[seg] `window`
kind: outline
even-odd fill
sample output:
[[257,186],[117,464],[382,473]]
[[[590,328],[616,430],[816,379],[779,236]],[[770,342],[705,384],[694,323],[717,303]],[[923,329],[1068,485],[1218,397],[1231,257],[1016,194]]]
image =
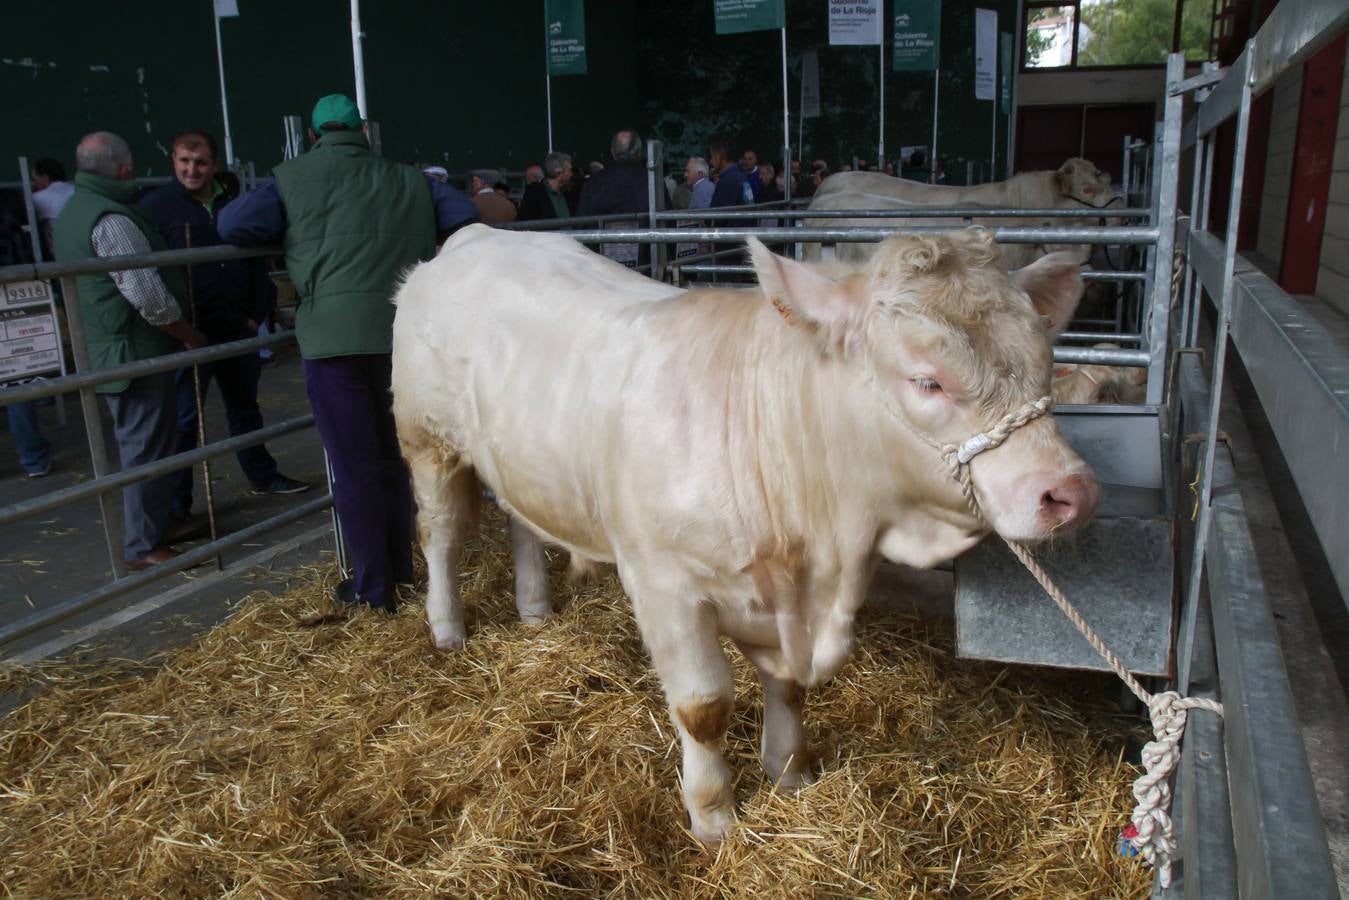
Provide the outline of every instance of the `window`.
[[1174,48],[1182,50],[1190,61],[1200,61],[1208,58],[1212,9],[1210,0],[1075,0],[1057,3],[1028,0],[1025,5],[1024,69],[1033,69],[1099,66],[1146,66],[1163,65],[1167,54]]

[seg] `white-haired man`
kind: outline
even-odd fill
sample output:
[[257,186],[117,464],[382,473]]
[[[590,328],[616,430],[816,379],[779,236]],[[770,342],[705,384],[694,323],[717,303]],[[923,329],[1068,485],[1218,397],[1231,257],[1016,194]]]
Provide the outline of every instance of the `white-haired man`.
[[710,208],[715,186],[709,177],[710,167],[706,159],[702,157],[690,157],[687,162],[684,172],[685,182],[691,189],[691,195],[688,209],[694,209]]
[[[186,297],[181,270],[148,268],[77,276],[79,305],[84,321],[91,369],[102,369],[204,345],[208,339],[183,318],[179,297]],[[75,189],[62,211],[54,229],[54,252],[59,262],[142,253],[167,249],[156,227],[135,208],[136,192],[132,154],[124,139],[106,131],[86,135],[77,146]],[[170,371],[102,384],[95,389],[104,395],[111,412],[121,465],[127,469],[173,455],[177,441],[175,372]],[[167,475],[124,487],[124,554],[128,568],[137,571],[168,561],[179,554],[171,546],[173,476]]]

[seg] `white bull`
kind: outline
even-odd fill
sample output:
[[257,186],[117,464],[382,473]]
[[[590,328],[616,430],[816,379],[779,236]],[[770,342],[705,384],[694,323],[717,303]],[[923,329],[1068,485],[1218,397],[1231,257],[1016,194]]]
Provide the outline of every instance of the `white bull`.
[[[683,750],[683,789],[693,831],[702,841],[717,842],[734,821],[731,778],[720,748],[735,700],[731,672],[719,638],[728,635],[758,668],[764,689],[763,762],[768,775],[786,787],[812,780],[801,715],[804,689],[834,676],[852,651],[854,622],[878,557],[926,568],[971,548],[991,527],[1011,539],[1038,540],[1090,517],[1100,490],[1089,469],[1063,440],[1051,416],[1033,418],[998,448],[974,457],[970,471],[988,523],[972,515],[938,448],[971,438],[1048,394],[1050,361],[1040,316],[1061,318],[1082,292],[1079,269],[1072,259],[1051,255],[1012,279],[995,265],[996,249],[985,232],[891,239],[859,273],[837,282],[749,241],[761,289],[677,291],[643,278],[559,235],[506,232],[471,225],[448,242],[437,258],[413,271],[399,292],[394,334],[394,408],[419,507],[419,533],[429,568],[427,609],[434,640],[442,649],[461,646],[466,636],[456,581],[458,559],[483,481],[521,526],[516,545],[528,550],[523,528],[584,558],[614,562],[663,685]],[[527,552],[516,564],[533,572],[526,582],[543,583],[541,555]]]
[[[854,210],[943,208],[1070,209],[1102,208],[1115,200],[1108,176],[1086,159],[1072,158],[1057,170],[1020,173],[1005,181],[968,186],[932,185],[872,172],[847,172],[829,176],[812,198],[809,210]],[[1002,265],[1009,270],[1019,268],[1048,252],[1069,251],[1085,262],[1090,248],[1085,245],[1049,245],[1009,244],[1002,247]],[[894,227],[960,224],[958,219],[907,217],[892,219],[807,219],[807,227],[853,226]],[[983,216],[974,218],[973,222],[987,227],[1016,226],[1074,227],[1094,223],[1090,218],[1043,219]],[[875,244],[839,242],[835,257],[844,260],[865,260],[874,252]],[[820,259],[819,244],[806,244],[805,255],[808,260]]]

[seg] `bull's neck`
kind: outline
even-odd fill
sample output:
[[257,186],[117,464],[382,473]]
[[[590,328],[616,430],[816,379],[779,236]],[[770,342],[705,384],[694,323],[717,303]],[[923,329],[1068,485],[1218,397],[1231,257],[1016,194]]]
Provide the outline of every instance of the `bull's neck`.
[[[761,312],[751,319],[753,338],[745,345],[757,349],[743,358],[743,383],[747,385],[746,410],[754,423],[753,459],[742,461],[758,468],[761,479],[790,486],[782,497],[765,490],[764,500],[775,526],[814,540],[823,536],[809,533],[827,522],[834,535],[874,546],[883,529],[932,517],[951,545],[950,557],[969,546],[961,536],[981,530],[939,454],[899,420],[897,407],[878,394],[882,388],[865,377],[864,360],[843,354],[823,355],[804,325],[786,323],[764,299]],[[937,559],[949,558],[936,547]]]
[[1009,206],[1025,208],[1040,208],[1046,206],[1046,198],[1056,196],[1057,190],[1052,183],[1057,173],[1050,171],[1034,171],[1020,173],[1011,177],[1007,183],[1010,187],[1008,201]]

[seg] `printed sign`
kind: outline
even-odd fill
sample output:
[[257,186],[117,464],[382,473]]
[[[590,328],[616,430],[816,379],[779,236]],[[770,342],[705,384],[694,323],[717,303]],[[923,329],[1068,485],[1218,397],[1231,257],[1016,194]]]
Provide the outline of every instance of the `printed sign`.
[[801,96],[801,118],[819,117],[820,113],[820,87],[818,61],[818,54],[816,50],[812,49],[802,53]]
[[215,14],[218,18],[239,16],[238,4],[237,0],[214,0],[214,6]]
[[784,0],[714,0],[715,33],[721,35],[785,28],[785,17]]
[[3,306],[0,310],[0,384],[23,380],[40,375],[59,374],[62,368],[61,349],[56,320],[53,292],[50,283],[45,281],[12,282],[3,286]]
[[587,65],[584,10],[584,0],[546,0],[545,9],[548,70],[549,76],[574,75],[583,75],[587,73]]
[[829,44],[834,45],[879,45],[882,41],[882,17],[880,0],[872,2],[837,2],[829,0]]
[[997,11],[976,8],[975,67],[975,100],[995,100],[995,87],[997,56]]
[[893,60],[893,71],[937,71],[940,45],[940,0],[896,0],[893,25],[894,37]]

